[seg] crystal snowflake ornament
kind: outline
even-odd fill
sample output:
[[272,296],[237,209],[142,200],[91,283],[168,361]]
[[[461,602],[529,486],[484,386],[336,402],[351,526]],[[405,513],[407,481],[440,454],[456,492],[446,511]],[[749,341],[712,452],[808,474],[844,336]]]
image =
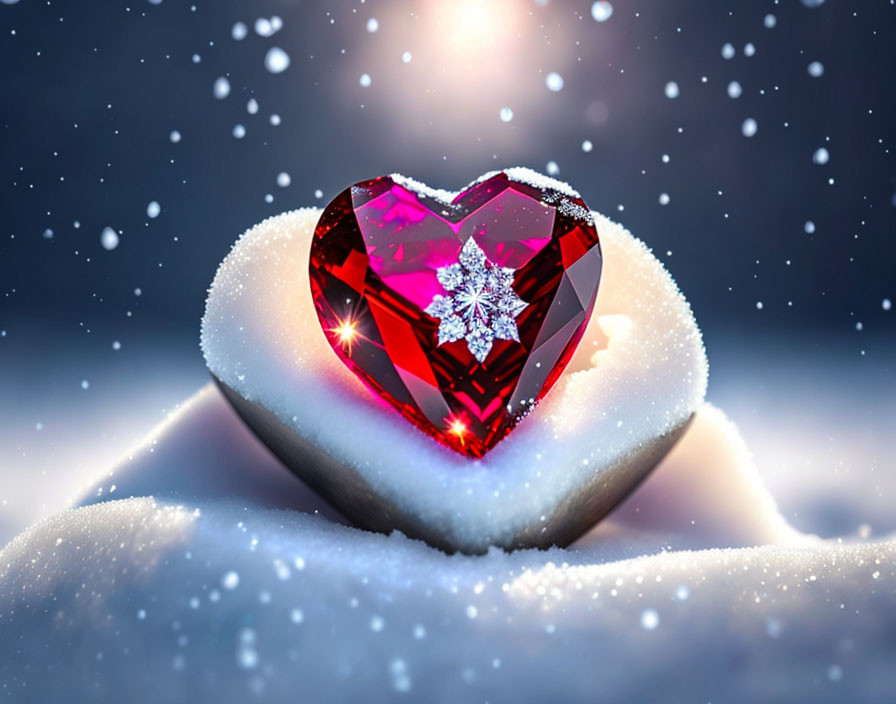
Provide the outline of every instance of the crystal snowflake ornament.
[[471,353],[480,363],[484,363],[492,347],[494,338],[520,342],[519,334],[515,318],[528,304],[517,296],[512,287],[514,275],[513,268],[499,266],[489,261],[480,247],[471,237],[463,246],[459,255],[458,262],[437,270],[437,279],[448,295],[437,294],[424,312],[440,320],[438,332],[438,345],[464,338]]

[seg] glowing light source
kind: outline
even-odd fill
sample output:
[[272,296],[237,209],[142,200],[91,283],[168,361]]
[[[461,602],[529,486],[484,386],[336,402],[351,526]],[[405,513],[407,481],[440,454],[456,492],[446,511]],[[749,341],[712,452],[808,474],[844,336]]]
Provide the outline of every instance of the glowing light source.
[[[564,70],[577,56],[576,40],[565,29],[552,26],[550,68],[546,67],[543,52],[533,50],[545,34],[544,18],[535,18],[531,4],[520,0],[422,0],[379,4],[377,41],[362,41],[346,64],[343,85],[348,101],[357,101],[358,75],[367,74],[360,87],[377,92],[379,109],[389,109],[392,119],[403,123],[402,127],[422,136],[444,131],[450,134],[483,133],[483,139],[495,139],[503,146],[528,139],[527,122],[518,124],[518,117],[540,109],[542,101],[560,87]],[[457,149],[478,155],[481,143],[459,139]],[[549,88],[537,93],[532,88],[550,72],[554,72]],[[354,24],[354,34],[365,31]]]
[[449,432],[452,434],[457,436],[462,446],[464,443],[464,436],[467,430],[467,427],[465,423],[459,419],[455,418],[456,419],[449,419]]
[[[481,73],[488,61],[501,59],[508,61],[511,54],[517,54],[510,48],[518,41],[517,31],[525,16],[524,12],[514,0],[429,0],[421,11],[422,24],[434,27],[428,38],[428,50],[434,63],[453,66],[454,71],[446,73],[449,77],[459,66],[464,72],[463,82],[470,79],[470,71],[474,75]],[[501,71],[502,75],[506,78],[506,71]]]
[[337,336],[339,342],[350,355],[351,349],[351,345],[358,334],[356,328],[357,322],[347,319],[340,322],[338,326],[329,330]]

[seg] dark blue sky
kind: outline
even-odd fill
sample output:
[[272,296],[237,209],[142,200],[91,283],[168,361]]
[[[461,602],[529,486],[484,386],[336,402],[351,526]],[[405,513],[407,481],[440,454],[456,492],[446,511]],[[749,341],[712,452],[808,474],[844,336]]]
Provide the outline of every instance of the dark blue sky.
[[[873,353],[875,338],[894,334],[896,311],[885,311],[884,299],[896,299],[896,158],[896,7],[887,0],[852,3],[830,0],[811,10],[799,2],[617,2],[609,21],[594,21],[590,2],[500,2],[484,11],[474,3],[404,2],[146,2],[22,2],[0,5],[0,325],[0,364],[9,365],[26,349],[49,343],[74,355],[112,354],[112,341],[148,340],[198,358],[198,329],[206,289],[233,240],[251,224],[286,209],[325,202],[350,183],[396,170],[445,188],[458,188],[487,170],[518,164],[544,171],[552,160],[592,207],[620,220],[658,253],[692,303],[710,345],[726,337],[826,338]],[[291,57],[290,67],[276,75],[265,69],[265,54],[276,45]],[[283,28],[268,38],[254,32],[256,18],[281,17]],[[111,252],[100,246],[104,227],[120,230],[120,244]],[[223,75],[232,86],[228,98],[216,100],[212,85]],[[554,70],[564,77],[561,91],[548,90],[545,76]],[[248,36],[237,42],[231,33],[238,20],[248,24]],[[741,133],[748,117],[759,126],[752,138]],[[820,147],[828,149],[828,163],[812,163]],[[158,218],[146,216],[151,200],[162,205]],[[824,65],[820,78],[809,75],[813,60]],[[511,122],[498,119],[502,106],[514,110]],[[665,96],[670,80],[678,84],[678,98]],[[728,97],[732,80],[742,88],[738,98]],[[287,188],[276,183],[281,171],[291,176]],[[245,138],[232,136],[236,124],[245,126]],[[726,42],[734,47],[734,58],[723,57]]]

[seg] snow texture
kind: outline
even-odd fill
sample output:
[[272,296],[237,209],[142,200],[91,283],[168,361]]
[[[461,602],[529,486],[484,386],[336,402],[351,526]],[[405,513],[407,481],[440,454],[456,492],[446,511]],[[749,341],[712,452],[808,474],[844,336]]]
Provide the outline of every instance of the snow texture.
[[327,701],[558,701],[876,701],[893,691],[896,543],[822,541],[795,533],[779,515],[734,427],[717,408],[704,404],[681,441],[644,484],[608,518],[570,548],[450,556],[404,536],[371,534],[345,525],[255,440],[214,385],[208,384],[91,490],[82,503],[91,504],[111,495],[129,498],[69,510],[26,531],[0,552],[0,693],[13,701]]
[[[512,167],[503,170],[509,180],[528,185],[541,190],[550,190],[572,198],[581,198],[580,194],[567,183],[550,177],[525,167]],[[394,172],[390,177],[396,183],[407,189],[439,201],[449,206],[460,192],[433,188],[420,181]],[[484,174],[461,190],[466,191],[502,172],[495,170]]]
[[707,382],[707,363],[699,331],[687,303],[662,265],[642,243],[617,224],[594,213],[605,263],[594,315],[565,374],[538,407],[503,441],[480,461],[470,461],[421,433],[368,391],[334,354],[319,326],[308,286],[307,253],[320,210],[309,208],[267,219],[243,235],[220,267],[210,291],[202,327],[202,347],[210,371],[245,398],[260,403],[299,434],[346,467],[359,473],[374,490],[455,542],[476,551],[492,544],[509,544],[518,530],[534,524],[597,476],[625,460],[646,443],[680,427],[702,404]]
[[[25,531],[0,553],[0,691],[15,701],[296,701],[393,701],[406,694],[419,701],[870,701],[892,692],[896,542],[830,543],[797,535],[782,521],[751,467],[747,450],[721,412],[705,405],[684,438],[648,481],[613,515],[572,548],[453,557],[400,535],[378,536],[299,511],[275,510],[291,500],[277,494],[276,466],[245,430],[216,389],[209,385],[106,482],[118,482],[120,495],[156,486],[156,497],[130,498],[68,511]],[[767,542],[779,545],[723,549],[714,546]],[[220,490],[215,479],[227,476],[230,487]]]

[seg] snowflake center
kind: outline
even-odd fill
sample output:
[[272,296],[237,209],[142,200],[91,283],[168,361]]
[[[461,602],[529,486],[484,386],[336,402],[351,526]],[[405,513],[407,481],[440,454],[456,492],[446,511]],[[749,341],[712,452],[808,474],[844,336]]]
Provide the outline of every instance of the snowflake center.
[[494,338],[520,342],[518,328],[515,318],[529,305],[520,299],[513,289],[514,270],[491,263],[483,251],[471,237],[462,247],[457,263],[437,269],[437,279],[448,295],[437,294],[424,312],[441,320],[438,331],[439,345],[465,338],[471,353],[480,363],[484,362],[492,347]]

